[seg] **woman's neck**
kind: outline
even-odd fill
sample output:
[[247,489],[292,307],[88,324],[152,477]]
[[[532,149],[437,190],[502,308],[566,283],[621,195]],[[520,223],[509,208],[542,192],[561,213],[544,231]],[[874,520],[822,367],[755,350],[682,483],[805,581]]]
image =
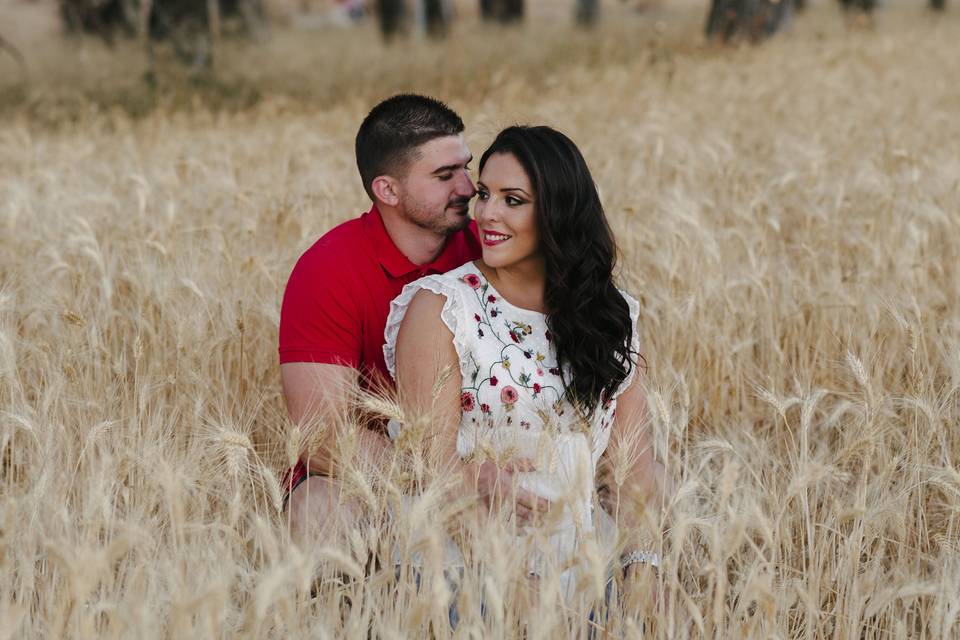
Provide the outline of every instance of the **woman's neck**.
[[515,306],[525,309],[545,313],[544,299],[545,285],[545,267],[543,259],[539,257],[533,257],[507,267],[494,268],[486,267],[486,275],[500,294]]

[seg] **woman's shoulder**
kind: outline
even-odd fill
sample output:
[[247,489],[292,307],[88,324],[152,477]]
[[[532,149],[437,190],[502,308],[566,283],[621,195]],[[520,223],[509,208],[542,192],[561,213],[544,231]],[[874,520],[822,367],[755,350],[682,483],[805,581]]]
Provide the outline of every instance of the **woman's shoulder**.
[[472,289],[479,285],[481,281],[482,275],[474,262],[469,261],[456,268],[434,277],[453,287]]
[[393,302],[397,303],[403,301],[409,303],[414,297],[427,298],[434,298],[439,297],[461,299],[463,294],[480,285],[480,279],[477,268],[469,262],[452,270],[442,273],[426,275],[404,286],[403,291]]
[[621,288],[617,289],[627,303],[632,321],[633,321],[635,325],[639,317],[640,307],[639,301],[625,290]]
[[395,374],[395,351],[401,325],[405,322],[419,329],[418,334],[422,336],[432,335],[436,337],[439,326],[438,319],[452,333],[458,353],[465,353],[467,336],[471,327],[467,319],[473,312],[469,307],[471,299],[466,293],[471,290],[472,275],[477,270],[470,262],[446,273],[427,275],[406,285],[398,296],[392,301],[386,322],[384,352],[385,360],[391,375]]

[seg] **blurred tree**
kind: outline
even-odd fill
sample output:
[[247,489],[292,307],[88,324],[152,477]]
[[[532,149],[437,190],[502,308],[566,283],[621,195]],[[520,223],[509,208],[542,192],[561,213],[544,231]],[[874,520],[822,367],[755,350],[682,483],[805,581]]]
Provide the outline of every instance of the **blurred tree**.
[[211,67],[223,25],[229,30],[249,36],[259,35],[265,30],[266,21],[263,0],[59,0],[60,15],[67,33],[84,33],[96,35],[112,46],[117,36],[141,36],[148,48],[152,60],[154,43],[165,42],[171,45],[178,59],[190,63],[195,67]]
[[112,46],[117,34],[132,36],[137,32],[138,3],[134,0],[60,0],[59,5],[60,17],[68,34],[85,33],[96,35]]
[[395,37],[406,32],[412,18],[420,32],[424,32],[431,37],[441,38],[445,36],[453,13],[451,0],[414,0],[412,11],[405,0],[376,0],[376,10],[380,30],[384,40],[389,41]]
[[377,0],[376,6],[379,22],[380,31],[384,39],[388,41],[401,32],[403,28],[406,15],[406,6],[404,0]]
[[19,67],[21,75],[25,80],[27,77],[27,68],[25,59],[19,50],[10,42],[0,34],[0,51],[4,51],[11,57],[12,57]]
[[522,21],[525,11],[524,0],[480,0],[480,12],[484,20],[495,21],[506,24]]
[[757,42],[770,36],[790,21],[792,16],[794,0],[712,0],[706,27],[706,33],[709,39],[725,43],[740,39],[746,39],[752,42]]
[[451,16],[451,7],[449,3],[444,0],[423,0],[423,6],[425,27],[426,33],[432,37],[442,37],[446,36]]
[[582,26],[591,26],[596,23],[599,13],[599,0],[576,0],[575,11],[575,18],[577,23]]
[[945,10],[946,0],[930,0],[930,8],[936,11],[941,11]]
[[839,0],[841,5],[845,12],[859,12],[869,14],[876,8],[878,3],[877,0]]

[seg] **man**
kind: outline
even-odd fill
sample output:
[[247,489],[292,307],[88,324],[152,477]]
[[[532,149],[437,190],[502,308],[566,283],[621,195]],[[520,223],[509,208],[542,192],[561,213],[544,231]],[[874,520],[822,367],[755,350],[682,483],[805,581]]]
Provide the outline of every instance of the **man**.
[[[476,191],[468,170],[472,156],[464,139],[462,119],[445,104],[426,96],[396,95],[376,105],[363,122],[355,139],[358,171],[373,205],[368,212],[329,231],[300,257],[287,283],[281,312],[279,348],[283,389],[291,421],[303,427],[307,442],[313,429],[323,429],[314,450],[301,452],[301,459],[284,480],[293,535],[305,543],[323,534],[327,525],[352,521],[355,514],[339,500],[341,485],[334,455],[341,419],[350,409],[350,391],[358,382],[365,390],[393,387],[383,358],[383,335],[390,302],[409,283],[427,274],[446,272],[482,255],[475,228],[469,217],[469,203]],[[389,462],[392,445],[382,430],[372,427],[358,432],[357,453],[375,467]]]

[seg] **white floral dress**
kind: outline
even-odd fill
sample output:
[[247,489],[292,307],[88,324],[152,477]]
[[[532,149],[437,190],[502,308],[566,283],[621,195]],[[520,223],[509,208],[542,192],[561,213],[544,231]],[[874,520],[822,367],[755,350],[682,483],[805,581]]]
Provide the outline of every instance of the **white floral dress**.
[[[575,552],[579,536],[593,531],[594,478],[597,464],[608,443],[619,394],[629,386],[635,374],[639,349],[636,327],[640,304],[626,293],[621,292],[628,304],[633,328],[630,349],[633,366],[630,374],[613,396],[604,400],[588,423],[581,419],[567,398],[545,314],[514,306],[502,298],[472,262],[444,274],[427,276],[405,286],[400,295],[393,300],[386,324],[384,354],[391,376],[396,376],[395,346],[401,322],[413,297],[423,288],[446,298],[440,316],[453,335],[462,379],[461,400],[462,415],[457,438],[457,450],[463,458],[478,450],[496,456],[533,459],[537,472],[521,474],[520,485],[555,503],[563,503],[565,509],[549,539],[561,562]],[[388,427],[391,437],[396,437],[401,425],[392,422]],[[544,557],[532,558],[530,570],[536,572]]]

